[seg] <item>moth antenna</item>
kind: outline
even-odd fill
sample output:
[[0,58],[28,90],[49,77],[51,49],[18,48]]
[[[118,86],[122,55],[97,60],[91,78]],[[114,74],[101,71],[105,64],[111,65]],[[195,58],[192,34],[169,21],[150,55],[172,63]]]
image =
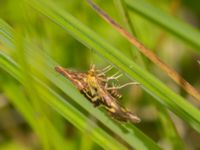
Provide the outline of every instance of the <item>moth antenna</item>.
[[113,86],[114,87],[108,87],[107,90],[109,90],[120,89],[130,85],[139,85],[139,83],[135,82],[131,82],[127,83],[123,85],[117,87]]

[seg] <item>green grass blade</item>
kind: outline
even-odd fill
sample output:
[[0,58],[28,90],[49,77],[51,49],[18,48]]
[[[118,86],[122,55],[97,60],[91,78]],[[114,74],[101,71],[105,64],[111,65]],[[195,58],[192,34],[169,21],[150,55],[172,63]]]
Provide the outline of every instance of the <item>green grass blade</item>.
[[7,45],[12,45],[13,44],[12,41],[13,43],[11,36],[12,38],[11,32],[12,34],[11,30],[12,30],[10,26],[6,24],[3,20],[0,19],[0,39],[1,43],[5,43]]
[[[65,147],[65,143],[63,137],[61,135],[49,120],[45,117],[41,117],[41,115],[37,115],[38,113],[31,105],[29,101],[26,97],[24,93],[20,90],[19,85],[17,85],[13,83],[6,83],[3,87],[4,90],[9,99],[15,107],[24,117],[28,122],[29,124],[39,136],[41,141],[44,141],[46,145],[46,141],[50,139],[50,142],[47,142],[48,145],[48,143],[53,146],[54,146],[54,149],[61,150],[66,149]],[[38,125],[40,122],[44,124],[46,129],[49,131],[47,132],[41,131],[41,129]],[[46,149],[52,149],[47,145],[46,147],[44,144],[43,148]]]
[[[22,82],[26,93],[28,95],[29,101],[34,109],[35,111],[39,113],[37,120],[37,127],[40,131],[41,136],[42,134],[43,149],[47,149],[47,150],[52,148],[56,150],[59,150],[66,149],[64,144],[63,135],[57,131],[56,127],[56,123],[52,124],[49,120],[53,119],[55,115],[50,115],[52,111],[52,109],[43,103],[42,99],[44,96],[40,94],[37,90],[31,74],[31,69],[28,63],[27,64],[27,59],[28,59],[25,54],[24,43],[23,37],[19,31],[18,29],[17,32],[15,32],[16,58],[18,61],[20,68],[22,78]],[[58,141],[54,140],[58,138]]]
[[135,1],[129,0],[125,0],[126,4],[129,6],[130,10],[132,10],[143,17],[160,26],[172,34],[183,40],[189,44],[191,46],[195,48],[195,50],[200,50],[200,41],[199,43],[200,38],[200,34],[199,30],[196,29],[177,18],[171,16],[165,13],[157,8],[152,6],[151,4],[144,0],[133,0]]
[[[135,29],[132,23],[129,15],[128,10],[126,7],[125,1],[123,0],[115,0],[116,9],[121,18],[122,21],[123,19],[123,23],[126,27],[130,33],[136,37],[137,37],[137,35],[135,31]],[[142,66],[143,66],[144,69],[146,69],[146,64],[144,63],[144,59],[140,52],[137,49],[137,48],[130,43],[131,47],[130,52],[132,54],[132,58],[134,58],[134,61],[138,64]]]
[[175,93],[166,86],[152,75],[146,71],[141,68],[123,54],[123,53],[116,49],[103,39],[74,18],[69,13],[65,12],[61,9],[56,7],[42,2],[37,2],[32,0],[27,2],[42,14],[48,17],[54,22],[60,26],[78,40],[83,43],[88,47],[93,49],[106,59],[111,62],[124,72],[137,81],[142,84],[142,88],[150,94],[163,105],[168,107],[172,111],[188,123],[192,127],[200,133],[200,112],[193,106],[180,96]]

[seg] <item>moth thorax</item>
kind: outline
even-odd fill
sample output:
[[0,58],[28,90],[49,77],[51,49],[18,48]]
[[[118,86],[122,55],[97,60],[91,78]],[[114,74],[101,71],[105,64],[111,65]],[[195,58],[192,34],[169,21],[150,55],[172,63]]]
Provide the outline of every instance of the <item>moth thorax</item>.
[[87,80],[88,84],[94,87],[98,85],[95,84],[97,84],[95,76],[89,75],[88,74]]

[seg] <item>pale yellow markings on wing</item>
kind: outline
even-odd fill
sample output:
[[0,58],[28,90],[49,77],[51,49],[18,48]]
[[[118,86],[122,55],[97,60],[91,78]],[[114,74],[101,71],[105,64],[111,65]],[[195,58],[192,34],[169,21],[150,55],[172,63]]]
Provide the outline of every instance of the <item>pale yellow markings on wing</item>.
[[75,80],[76,83],[77,81],[77,83],[81,88],[82,86],[82,85],[80,81],[79,80]]
[[126,112],[126,108],[125,110],[122,106],[121,109],[123,112]]
[[115,113],[117,111],[113,108],[109,108],[108,110],[113,113]]
[[71,78],[72,80],[72,78],[71,74],[65,72],[66,75],[70,77],[68,78]]
[[111,106],[115,108],[117,108],[117,107],[116,103],[112,102],[111,101]]
[[82,79],[84,80],[82,81],[87,82],[87,79],[85,78]]
[[105,107],[109,112],[114,113],[117,111],[113,108],[112,108],[105,106]]

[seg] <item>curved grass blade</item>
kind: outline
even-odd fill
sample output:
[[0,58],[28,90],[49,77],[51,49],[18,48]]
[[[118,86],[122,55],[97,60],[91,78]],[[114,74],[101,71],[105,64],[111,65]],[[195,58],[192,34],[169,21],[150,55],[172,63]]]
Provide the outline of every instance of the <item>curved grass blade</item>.
[[[60,134],[53,124],[49,120],[46,116],[42,116],[36,115],[38,113],[31,105],[29,101],[23,92],[20,90],[19,85],[18,85],[14,83],[6,83],[3,87],[4,90],[9,99],[18,111],[19,111],[29,124],[39,136],[41,141],[43,142],[43,148],[46,149],[50,149],[50,147],[52,147],[56,150],[60,150],[67,149],[65,145],[65,141],[64,140],[63,135]],[[40,128],[42,127],[37,125],[41,122],[42,123],[46,130],[42,129]],[[48,130],[48,132],[45,131]]]
[[160,26],[172,34],[176,36],[182,40],[186,42],[191,46],[195,48],[193,49],[199,51],[200,49],[200,44],[199,40],[200,38],[200,34],[199,30],[196,29],[182,21],[163,12],[146,1],[142,0],[133,0],[135,1],[129,0],[125,0],[126,3],[129,8],[133,11],[152,22]]

